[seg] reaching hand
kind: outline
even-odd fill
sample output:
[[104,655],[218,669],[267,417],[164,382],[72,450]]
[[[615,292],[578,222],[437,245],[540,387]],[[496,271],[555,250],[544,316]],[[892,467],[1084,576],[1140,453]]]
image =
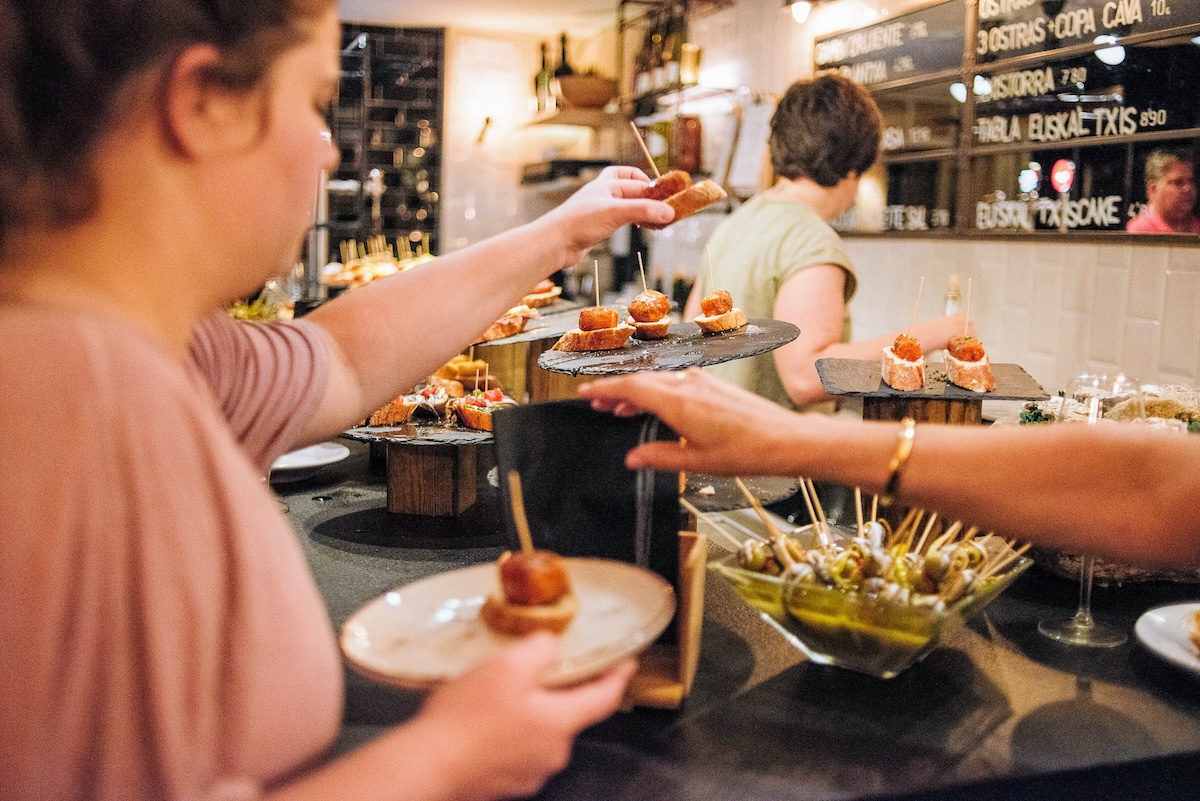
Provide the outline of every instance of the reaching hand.
[[636,663],[627,659],[600,676],[576,686],[554,689],[543,686],[542,677],[561,658],[560,641],[549,634],[538,634],[525,639],[431,693],[416,722],[441,742],[454,775],[445,777],[455,798],[483,800],[526,796],[537,791],[547,779],[567,765],[575,736],[583,729],[604,719],[617,710]]
[[659,224],[671,222],[675,211],[663,201],[643,199],[650,180],[640,169],[627,166],[611,166],[604,169],[597,178],[585,185],[562,204],[542,217],[542,222],[559,228],[566,236],[571,256],[568,263],[577,262],[596,244],[625,224],[655,223]]
[[[733,475],[788,474],[796,457],[788,443],[788,431],[795,433],[801,420],[809,420],[770,401],[693,368],[682,372],[648,371],[599,380],[582,386],[578,390],[580,397],[591,400],[593,408],[626,417],[645,410],[654,413],[681,435],[684,443],[666,442],[647,443],[630,451],[625,462],[629,468],[653,467],[665,470],[684,470]],[[809,425],[819,425],[819,421],[810,419]]]

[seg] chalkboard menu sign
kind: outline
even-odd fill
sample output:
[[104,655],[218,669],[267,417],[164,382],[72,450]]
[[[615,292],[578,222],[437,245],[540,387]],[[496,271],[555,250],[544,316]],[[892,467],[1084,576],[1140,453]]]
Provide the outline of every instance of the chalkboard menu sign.
[[[1165,168],[1174,170],[1171,186],[1192,182],[1184,172],[1200,173],[1200,11],[1199,0],[946,0],[852,31],[815,40],[816,72],[838,72],[869,88],[882,114],[881,170],[864,178],[873,188],[833,224],[840,231],[1024,233],[1121,232],[1150,205],[1171,200],[1163,194]],[[1149,230],[1140,220],[1135,230]]]
[[974,51],[977,63],[983,64],[1030,53],[1047,53],[1067,46],[1093,43],[1100,36],[1120,37],[1166,30],[1200,22],[1200,3],[1195,0],[978,0],[977,11],[978,21]]
[[838,71],[866,87],[897,80],[914,78],[960,67],[964,50],[965,10],[963,0],[949,0],[866,27],[816,40],[814,54],[816,73]]
[[1103,139],[1200,127],[1200,100],[1195,89],[1200,85],[1200,61],[1195,44],[1127,47],[1120,62],[1108,64],[1093,53],[1023,70],[983,74],[989,92],[976,98],[974,142],[978,146],[1024,143],[1034,146],[1066,142],[1085,144]]

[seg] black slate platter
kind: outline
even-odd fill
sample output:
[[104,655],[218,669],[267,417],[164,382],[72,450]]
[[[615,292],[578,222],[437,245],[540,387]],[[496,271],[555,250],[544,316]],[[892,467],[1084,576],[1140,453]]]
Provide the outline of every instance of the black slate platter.
[[360,426],[343,432],[343,436],[363,442],[394,442],[409,445],[464,445],[488,443],[494,440],[491,432],[465,428],[460,426],[434,423],[409,424],[386,426]]
[[[703,474],[688,473],[686,477],[686,489],[682,497],[703,513],[721,512],[750,507],[749,503],[732,477]],[[742,479],[747,488],[756,499],[765,504],[775,503],[791,497],[799,491],[799,485],[796,478],[768,476],[747,476]]]
[[643,341],[631,338],[625,347],[606,351],[576,352],[548,350],[539,357],[538,365],[547,371],[572,375],[612,375],[647,370],[678,370],[693,366],[704,367],[771,351],[795,339],[799,334],[799,329],[790,323],[768,319],[754,319],[741,329],[714,335],[705,335],[694,322],[672,324],[667,336],[661,340]]
[[[528,320],[525,330],[512,336],[476,343],[474,347],[484,347],[538,341],[551,338],[556,339],[560,337],[567,331],[576,327],[578,320],[578,311],[585,305],[578,301],[559,301],[554,304],[537,310],[542,316]],[[618,313],[624,318],[624,310],[617,308]]]
[[1023,368],[1015,364],[991,364],[997,387],[994,391],[982,393],[964,389],[950,383],[946,377],[944,364],[940,362],[927,364],[925,386],[918,390],[910,391],[896,390],[883,382],[880,361],[829,358],[816,360],[816,367],[825,390],[828,394],[876,398],[899,397],[953,400],[1043,400],[1050,396]]

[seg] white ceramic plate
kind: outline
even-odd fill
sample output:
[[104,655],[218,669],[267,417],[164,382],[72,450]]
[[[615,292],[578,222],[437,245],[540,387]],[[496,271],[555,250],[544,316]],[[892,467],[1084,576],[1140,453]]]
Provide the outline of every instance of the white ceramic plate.
[[1200,601],[1161,607],[1148,611],[1139,618],[1135,626],[1136,637],[1151,651],[1166,661],[1200,675],[1200,654],[1189,638],[1195,613],[1200,610]]
[[341,461],[348,457],[350,453],[349,448],[339,443],[325,442],[287,453],[281,456],[271,465],[271,481],[294,481],[310,477],[321,467]]
[[[344,656],[355,670],[382,682],[419,691],[460,674],[515,640],[490,631],[478,616],[487,593],[499,592],[498,572],[494,562],[451,571],[405,585],[376,598],[352,615],[342,627],[340,642]],[[676,604],[672,586],[657,574],[623,562],[589,558],[565,558],[579,612],[563,634],[563,660],[546,679],[549,685],[568,685],[598,673],[623,658],[641,651],[653,642],[673,618]]]

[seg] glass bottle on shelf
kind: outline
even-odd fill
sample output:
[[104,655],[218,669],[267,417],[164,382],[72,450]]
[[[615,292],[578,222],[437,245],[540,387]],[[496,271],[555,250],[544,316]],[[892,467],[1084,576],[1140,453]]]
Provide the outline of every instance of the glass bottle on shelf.
[[650,64],[650,57],[652,46],[652,28],[649,24],[644,35],[642,44],[634,60],[634,72],[632,84],[634,96],[644,95],[652,89],[652,82]]
[[565,32],[560,34],[560,58],[558,63],[553,72],[554,78],[561,78],[565,76],[571,76],[575,74],[575,70],[571,67],[568,57],[568,37]]
[[555,101],[552,89],[553,74],[549,68],[548,57],[548,43],[543,41],[540,45],[540,70],[535,74],[534,83],[536,111],[540,113],[552,110],[555,106]]
[[949,277],[947,290],[945,296],[944,314],[948,316],[958,313],[960,310],[961,288],[960,278],[958,274],[951,274]]
[[651,42],[649,62],[650,82],[650,90],[661,89],[665,84],[662,57],[662,42],[663,36],[662,19],[660,14],[655,13],[651,20],[651,30],[650,34]]
[[684,27],[685,23],[682,5],[678,3],[673,3],[668,15],[662,42],[663,86],[672,87],[678,85],[680,81],[680,63],[682,55],[682,45],[686,38]]

